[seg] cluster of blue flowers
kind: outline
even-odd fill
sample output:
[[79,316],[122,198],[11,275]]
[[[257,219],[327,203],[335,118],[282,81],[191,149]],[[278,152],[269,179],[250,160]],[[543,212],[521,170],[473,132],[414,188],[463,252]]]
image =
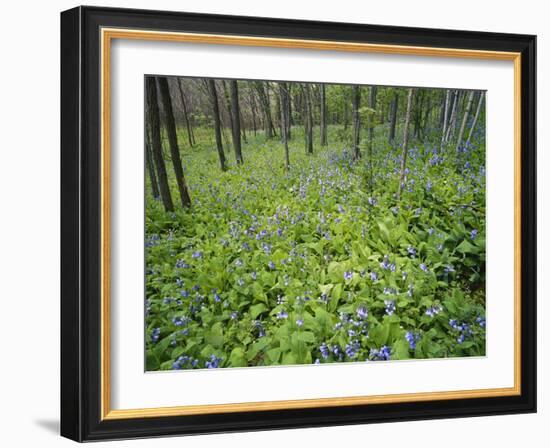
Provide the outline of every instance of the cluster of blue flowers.
[[197,367],[199,363],[198,359],[183,355],[184,356],[179,356],[176,360],[172,365],[173,370],[178,370]]
[[391,348],[388,346],[384,345],[379,349],[372,348],[370,351],[369,355],[369,359],[373,361],[386,361],[391,359]]
[[213,369],[218,368],[223,360],[222,358],[219,358],[213,354],[212,353],[209,360],[205,362],[205,367],[209,369]]
[[405,337],[407,341],[409,344],[411,350],[415,350],[416,348],[417,343],[419,342],[421,338],[421,334],[417,332],[410,331],[406,332]]

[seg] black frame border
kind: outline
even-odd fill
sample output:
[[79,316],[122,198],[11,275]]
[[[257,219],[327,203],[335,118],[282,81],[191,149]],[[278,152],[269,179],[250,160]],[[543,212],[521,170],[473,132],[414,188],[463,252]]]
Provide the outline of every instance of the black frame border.
[[[61,421],[61,435],[76,441],[83,441],[323,426],[536,412],[536,269],[536,36],[526,35],[294,20],[81,6],[61,13]],[[413,46],[516,52],[521,54],[521,395],[497,397],[267,411],[111,420],[101,420],[101,269],[101,165],[100,154],[101,62],[100,31],[102,27],[282,38],[374,43]]]

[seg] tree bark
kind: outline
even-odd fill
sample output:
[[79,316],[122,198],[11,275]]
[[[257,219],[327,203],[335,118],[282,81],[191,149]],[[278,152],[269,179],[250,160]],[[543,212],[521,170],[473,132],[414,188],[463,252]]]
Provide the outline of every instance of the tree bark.
[[326,93],[326,86],[322,83],[320,86],[320,142],[321,146],[327,146],[327,116]]
[[283,142],[285,151],[285,167],[287,171],[290,169],[290,163],[288,141],[288,135],[289,123],[288,108],[289,94],[286,83],[279,83],[279,94],[280,102],[281,120],[282,126],[281,126]]
[[310,85],[306,83],[303,87],[304,99],[303,103],[304,111],[305,140],[306,146],[306,154],[313,154],[313,126],[312,109],[310,89]]
[[485,92],[481,92],[473,122],[471,126],[466,144],[466,146],[469,146],[474,130],[480,114],[481,109],[485,96]]
[[189,119],[186,101],[185,98],[181,81],[181,78],[178,78],[177,81],[182,107],[184,118],[186,125],[189,143],[192,148],[195,144],[195,140],[193,130]]
[[449,109],[451,100],[451,96],[452,94],[450,90],[447,90],[446,93],[445,98],[444,109],[443,126],[441,140],[441,148],[446,143],[447,129],[448,124],[449,120]]
[[229,122],[232,135],[233,133],[234,125],[234,121],[231,109],[231,102],[229,93],[227,87],[226,81],[222,79],[222,83],[224,98],[224,102],[229,120]]
[[391,106],[390,128],[388,140],[389,143],[392,144],[394,143],[396,130],[397,117],[398,105],[398,94],[396,90]]
[[164,77],[159,77],[157,78],[163,106],[165,114],[166,126],[172,162],[181,199],[182,207],[191,207],[191,200],[185,180],[179,150],[175,123],[171,99],[167,79]]
[[233,143],[235,154],[237,164],[243,164],[243,160],[241,148],[241,134],[240,129],[239,108],[238,87],[236,79],[229,81],[231,100],[231,111],[233,126],[232,133]]
[[403,135],[402,158],[401,162],[399,182],[397,196],[397,200],[399,201],[401,197],[402,189],[404,185],[405,179],[405,174],[407,158],[408,150],[409,127],[414,93],[414,89],[411,88],[408,90],[407,105]]
[[148,116],[151,132],[151,145],[157,171],[161,198],[165,209],[168,213],[174,211],[174,207],[172,201],[162,149],[160,125],[160,116],[158,104],[158,99],[156,81],[155,77],[146,77],[147,103],[147,107]]
[[222,139],[221,128],[218,99],[217,91],[214,79],[208,79],[208,86],[211,98],[212,108],[214,121],[215,137],[217,149],[220,165],[221,170],[224,171],[227,169]]
[[450,118],[448,125],[446,138],[445,141],[448,142],[451,140],[454,134],[456,122],[457,110],[459,98],[459,91],[455,91],[452,106]]
[[474,91],[470,91],[468,96],[467,103],[464,113],[462,121],[457,140],[456,151],[458,153],[460,152],[462,140],[466,126],[469,116],[473,101]]
[[149,176],[150,180],[152,194],[155,199],[160,198],[160,192],[157,179],[151,146],[151,142],[149,128],[146,124],[146,140],[145,144],[146,158],[146,163]]
[[254,85],[258,94],[264,117],[264,129],[266,138],[270,139],[273,138],[274,130],[274,126],[272,120],[271,113],[271,109],[268,96],[264,87],[264,82],[260,81],[256,81]]
[[356,160],[360,159],[361,156],[359,144],[360,140],[360,129],[361,125],[360,120],[360,115],[359,108],[360,110],[361,92],[360,87],[355,84],[352,88],[352,108],[353,130],[353,159]]

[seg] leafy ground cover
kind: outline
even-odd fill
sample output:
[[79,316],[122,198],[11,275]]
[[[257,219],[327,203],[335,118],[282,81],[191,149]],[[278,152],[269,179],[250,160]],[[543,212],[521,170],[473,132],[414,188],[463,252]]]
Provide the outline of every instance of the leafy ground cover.
[[[196,129],[197,146],[182,151],[185,173],[194,206],[168,214],[147,188],[146,225],[146,336],[147,370],[234,367],[477,356],[485,354],[485,151],[483,138],[475,137],[471,146],[458,155],[451,149],[443,151],[429,141],[410,147],[403,197],[397,201],[400,149],[386,144],[387,129],[378,125],[375,134],[375,156],[370,168],[366,148],[360,161],[353,162],[342,128],[329,127],[329,146],[322,148],[316,142],[314,155],[305,155],[299,128],[293,130],[290,171],[284,170],[284,149],[279,140],[250,135],[243,145],[244,166],[230,165],[229,171],[220,172],[212,132],[206,128]],[[171,186],[176,195],[175,181],[171,179]]]

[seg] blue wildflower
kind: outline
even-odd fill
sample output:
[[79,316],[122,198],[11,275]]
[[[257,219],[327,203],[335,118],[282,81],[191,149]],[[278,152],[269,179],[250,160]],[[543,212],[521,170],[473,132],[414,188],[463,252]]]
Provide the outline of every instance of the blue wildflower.
[[368,316],[368,309],[363,305],[362,305],[358,307],[356,311],[357,316],[361,319],[366,319]]
[[407,331],[405,337],[406,339],[409,343],[410,349],[413,350],[416,348],[417,343],[421,338],[420,334],[412,332],[413,331]]
[[151,341],[154,343],[158,342],[158,341],[160,337],[160,332],[161,332],[160,328],[157,327],[152,330],[151,337]]
[[210,357],[210,360],[205,362],[205,366],[206,368],[211,369],[218,368],[220,363],[222,360],[222,358],[219,358],[212,354]]
[[441,305],[434,305],[434,306],[427,308],[425,314],[429,316],[429,317],[433,317],[441,312],[443,309]]
[[347,271],[345,272],[344,273],[344,280],[348,280],[348,281],[352,279],[353,277],[353,273],[348,271]]
[[321,354],[324,359],[326,359],[328,358],[330,354],[329,349],[326,343],[324,342],[320,345],[319,349]]
[[386,314],[390,315],[390,316],[394,313],[396,309],[394,300],[386,300],[384,301],[385,305],[385,310]]

